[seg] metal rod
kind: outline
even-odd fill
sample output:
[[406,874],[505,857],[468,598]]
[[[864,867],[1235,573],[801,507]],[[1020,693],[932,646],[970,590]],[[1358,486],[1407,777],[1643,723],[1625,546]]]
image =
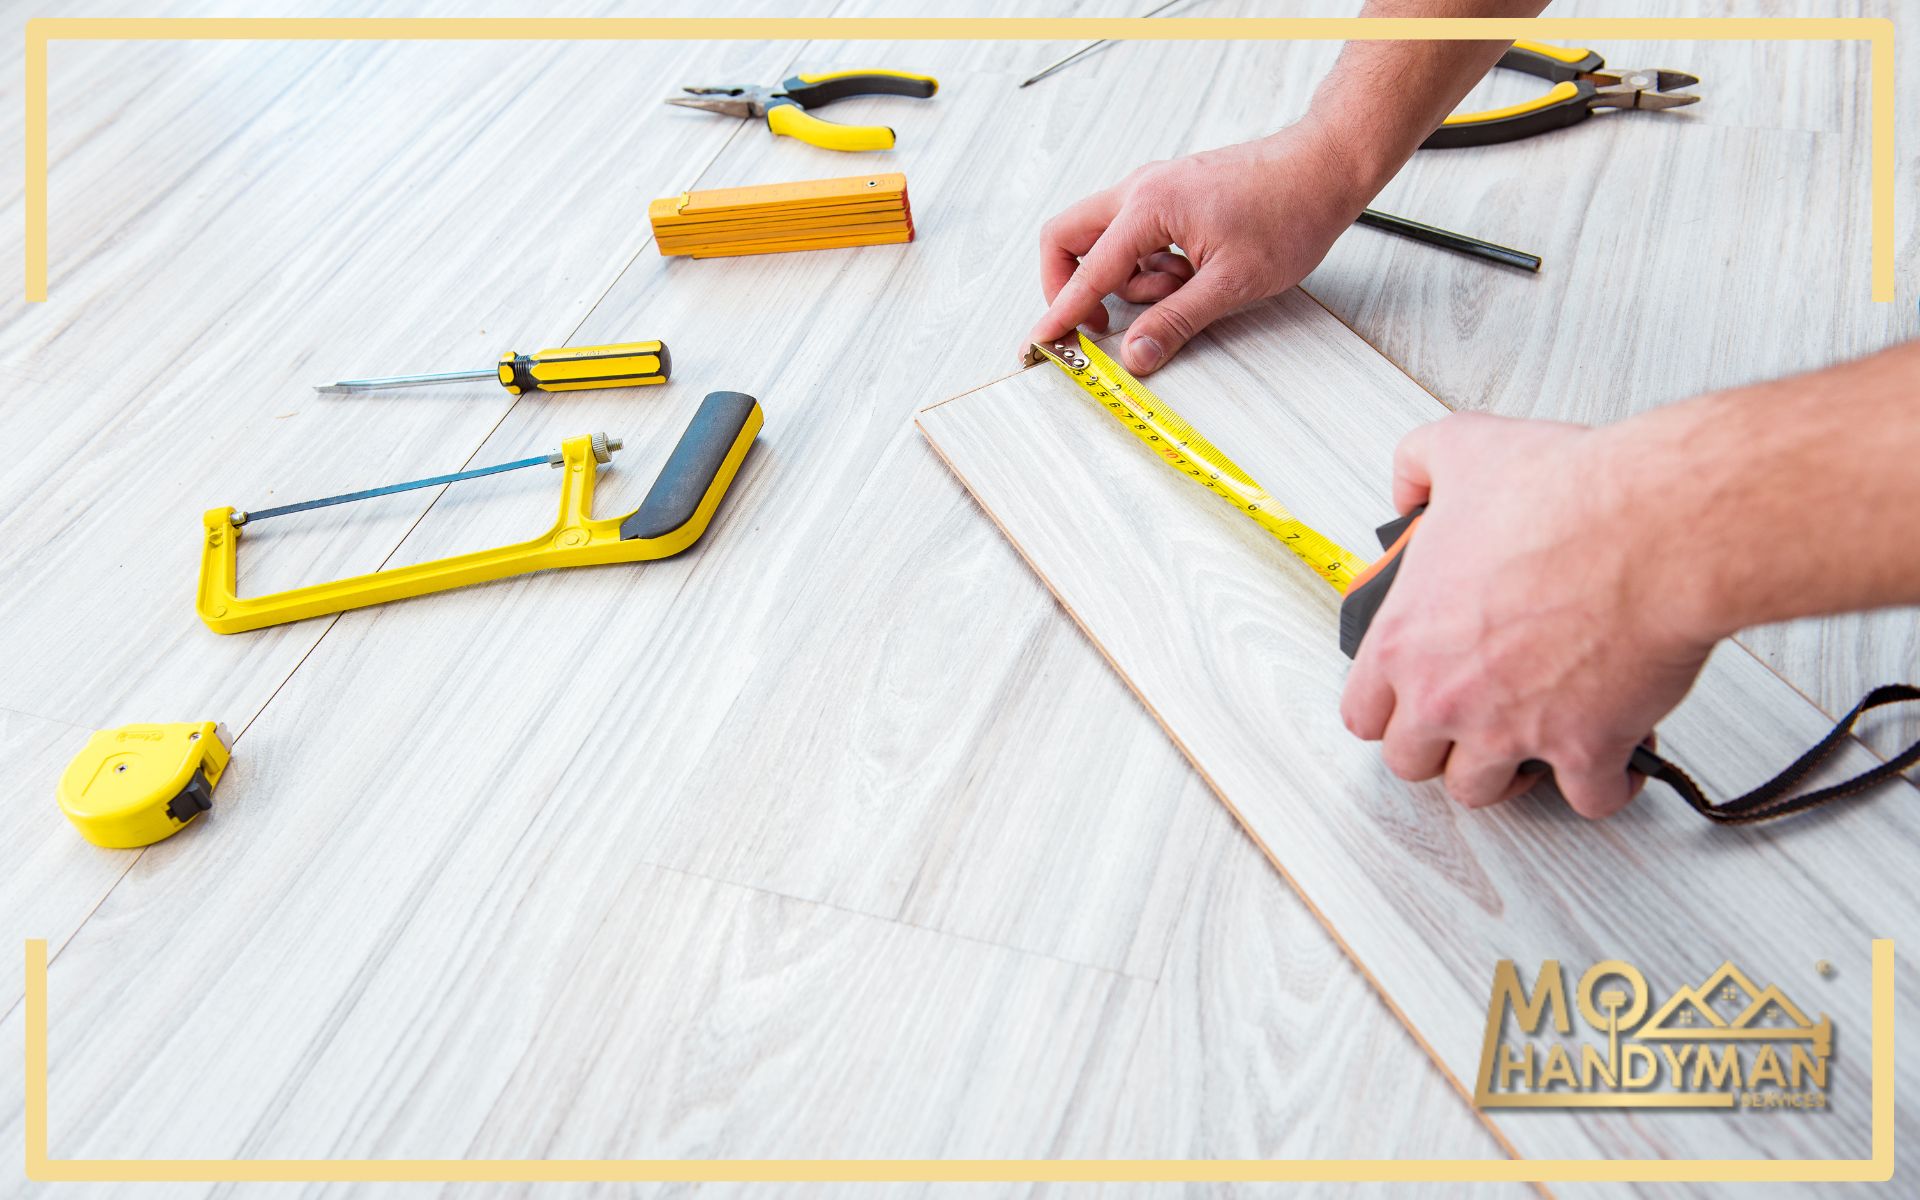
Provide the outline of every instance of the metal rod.
[[1380,229],[1419,241],[1492,262],[1531,272],[1539,271],[1543,262],[1540,256],[1372,209],[1365,209],[1355,223]]
[[494,368],[476,370],[341,381],[328,385],[317,386],[313,389],[320,394],[337,394],[376,390],[489,380],[498,382],[498,371]]
[[443,484],[492,475],[533,466],[554,464],[556,455],[542,455],[507,463],[436,476],[250,512],[235,512],[231,522],[236,526],[263,519]]
[[[1112,39],[1100,39],[1086,44],[1019,84],[1018,88],[1025,88],[1054,73],[1086,54],[1107,43]],[[1169,0],[1143,15],[1143,19],[1153,17],[1187,0]]]
[[1023,89],[1055,73],[1079,58],[1106,44],[1107,38],[1087,43],[1067,56],[1046,67],[1039,73],[1020,83],[1018,87]]

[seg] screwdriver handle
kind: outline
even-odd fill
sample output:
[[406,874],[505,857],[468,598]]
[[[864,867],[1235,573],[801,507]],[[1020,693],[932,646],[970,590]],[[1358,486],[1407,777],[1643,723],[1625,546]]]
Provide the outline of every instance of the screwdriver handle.
[[561,391],[661,384],[667,382],[671,368],[670,352],[662,341],[641,342],[542,349],[531,354],[503,353],[497,367],[499,382],[512,394],[534,391]]

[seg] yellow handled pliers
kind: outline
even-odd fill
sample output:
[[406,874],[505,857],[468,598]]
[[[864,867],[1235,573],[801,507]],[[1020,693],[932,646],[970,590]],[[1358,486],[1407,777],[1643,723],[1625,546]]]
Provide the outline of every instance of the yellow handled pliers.
[[1692,104],[1700,99],[1699,95],[1671,93],[1700,83],[1697,77],[1683,72],[1651,68],[1606,70],[1603,57],[1592,51],[1517,40],[1495,66],[1520,71],[1555,83],[1545,94],[1521,103],[1495,109],[1450,115],[1422,144],[1423,148],[1479,146],[1517,140],[1577,123],[1601,107],[1663,109]]
[[668,98],[668,103],[742,118],[764,116],[773,134],[793,137],[817,147],[843,151],[885,150],[896,144],[893,129],[882,126],[850,126],[822,120],[805,110],[850,97],[866,95],[895,95],[930,99],[939,87],[933,77],[882,70],[793,75],[776,88],[757,86],[684,87],[689,96]]

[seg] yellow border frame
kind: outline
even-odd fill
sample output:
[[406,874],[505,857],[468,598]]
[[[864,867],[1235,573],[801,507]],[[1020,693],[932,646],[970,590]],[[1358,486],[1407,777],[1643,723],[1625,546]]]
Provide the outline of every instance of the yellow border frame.
[[[1894,284],[1894,190],[1893,23],[1879,18],[1273,19],[916,19],[324,18],[34,18],[25,27],[25,296],[32,303],[47,296],[47,46],[53,40],[872,40],[1186,40],[1511,39],[1600,41],[1669,38],[1680,40],[1841,40],[1870,42],[1872,299],[1891,302]],[[1894,1171],[1894,943],[1872,942],[1871,1158],[1853,1160],[695,1160],[149,1160],[53,1159],[48,1156],[47,943],[25,942],[25,1168],[31,1180],[70,1182],[340,1182],[385,1181],[484,1182],[810,1181],[834,1182],[1882,1182]]]
[[758,1181],[839,1182],[1860,1182],[1888,1182],[1894,1172],[1894,1049],[1895,959],[1892,939],[1874,939],[1871,957],[1871,1157],[1866,1159],[1588,1160],[1577,1159],[1429,1160],[822,1159],[610,1160],[313,1159],[185,1160],[51,1159],[48,1149],[47,942],[38,938],[25,943],[24,1034],[25,1173],[32,1180],[54,1182],[680,1182]]
[[1509,39],[1603,41],[1668,38],[1680,40],[1834,40],[1870,42],[1871,296],[1878,303],[1895,299],[1893,22],[1881,18],[1354,18],[999,18],[33,18],[25,24],[25,299],[40,303],[47,297],[47,46],[53,40],[496,40],[520,42],[590,40],[1077,40],[1188,40]]

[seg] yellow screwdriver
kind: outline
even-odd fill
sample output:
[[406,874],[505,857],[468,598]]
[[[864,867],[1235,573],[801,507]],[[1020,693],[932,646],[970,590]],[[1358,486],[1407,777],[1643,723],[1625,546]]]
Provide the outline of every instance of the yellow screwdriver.
[[669,352],[663,341],[640,342],[544,349],[530,354],[502,353],[496,368],[340,381],[314,388],[321,394],[338,394],[496,379],[511,394],[535,391],[559,391],[664,384],[669,379],[671,364]]

